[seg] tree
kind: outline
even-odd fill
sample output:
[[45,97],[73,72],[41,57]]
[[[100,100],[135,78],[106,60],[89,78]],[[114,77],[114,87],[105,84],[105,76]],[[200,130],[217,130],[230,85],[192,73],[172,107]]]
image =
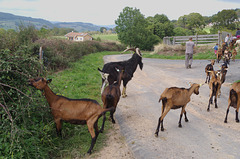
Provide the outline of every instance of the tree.
[[135,8],[135,9],[126,6],[120,14],[117,20],[115,20],[116,27],[116,31],[118,35],[118,39],[124,44],[128,45],[131,47],[138,47],[141,49],[147,49],[147,50],[151,49],[154,45],[158,43],[159,41],[158,37],[154,35],[151,31],[147,29],[148,25],[147,21],[144,17],[140,12],[140,10]]
[[101,27],[100,30],[101,34],[102,33],[106,32],[107,29],[105,27]]
[[163,23],[170,22],[170,21],[166,15],[162,14],[161,15],[157,14],[154,16],[154,22],[157,23]]
[[181,16],[179,17],[177,22],[179,26],[185,29],[186,29],[187,23],[187,15],[183,15],[185,16]]
[[217,13],[217,14],[213,16],[214,28],[219,29],[227,28],[228,29],[232,30],[236,29],[235,21],[237,21],[238,17],[236,11],[232,10],[223,10]]
[[148,29],[152,31],[154,35],[156,35],[162,39],[162,38],[166,36],[170,36],[174,35],[174,31],[173,33],[174,26],[172,22],[170,22],[170,21],[166,15],[162,14],[161,15],[157,14],[153,17],[149,17],[147,18],[148,24],[149,24]]
[[198,13],[190,13],[187,17],[187,25],[188,29],[196,31],[198,30],[202,30],[205,26],[206,25],[204,19],[202,15]]

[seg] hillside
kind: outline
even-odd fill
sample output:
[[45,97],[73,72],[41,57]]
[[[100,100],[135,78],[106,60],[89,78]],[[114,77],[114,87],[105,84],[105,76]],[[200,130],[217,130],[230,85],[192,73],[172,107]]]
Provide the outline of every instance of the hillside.
[[79,32],[90,31],[99,31],[101,27],[90,23],[76,22],[52,22],[42,19],[29,17],[13,15],[14,14],[0,12],[0,28],[3,28],[7,30],[10,29],[17,29],[19,25],[23,24],[26,25],[33,25],[38,29],[39,29],[44,26],[44,27],[51,28],[55,27],[62,28],[71,28]]

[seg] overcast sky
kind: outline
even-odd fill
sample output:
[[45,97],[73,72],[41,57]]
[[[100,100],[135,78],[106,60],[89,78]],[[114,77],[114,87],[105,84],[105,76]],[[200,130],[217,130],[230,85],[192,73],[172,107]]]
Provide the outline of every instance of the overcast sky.
[[233,9],[240,8],[240,0],[0,0],[0,12],[11,13],[17,15],[30,17],[35,18],[40,18],[51,21],[72,22],[85,22],[92,23],[96,25],[113,25],[118,17],[125,7],[131,7],[139,9],[142,14],[146,17],[151,16],[158,14],[164,14],[171,20],[177,20],[180,16],[187,15],[194,12],[199,13],[203,16],[211,16],[224,9]]

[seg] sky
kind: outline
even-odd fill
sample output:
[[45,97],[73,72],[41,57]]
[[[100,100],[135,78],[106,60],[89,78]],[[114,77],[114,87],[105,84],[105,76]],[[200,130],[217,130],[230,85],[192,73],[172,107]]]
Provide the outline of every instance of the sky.
[[0,0],[0,12],[10,13],[15,15],[24,16],[35,18],[39,18],[44,19],[49,21],[70,22],[82,22],[91,23],[97,25],[114,25],[116,20],[125,7],[130,7],[139,9],[142,14],[146,17],[153,16],[157,14],[164,14],[171,20],[177,20],[180,16],[187,15],[191,13],[199,13],[203,16],[211,16],[215,14],[224,9],[233,9],[240,8],[240,0]]

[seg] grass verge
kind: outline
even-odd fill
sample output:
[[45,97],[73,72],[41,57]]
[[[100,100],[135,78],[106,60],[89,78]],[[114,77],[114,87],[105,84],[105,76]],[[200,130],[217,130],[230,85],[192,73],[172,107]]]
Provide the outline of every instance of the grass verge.
[[[96,53],[85,56],[80,60],[76,62],[71,64],[71,68],[57,73],[47,77],[53,79],[52,83],[50,86],[54,92],[65,96],[69,98],[77,99],[82,98],[88,98],[97,100],[102,106],[100,90],[101,84],[101,79],[100,75],[97,70],[98,67],[102,68],[103,64],[103,56],[111,54],[116,54],[116,52],[99,52],[101,53]],[[72,125],[68,123],[63,123],[63,127],[62,131],[63,135],[63,139],[58,138],[57,135],[54,142],[54,146],[50,153],[50,158],[84,158],[85,155],[90,146],[91,142],[91,137],[86,125]],[[104,133],[101,134],[100,133],[95,146],[92,152],[99,150],[99,148],[103,146],[106,132],[111,126],[107,120]],[[102,116],[98,122],[99,129],[101,127],[102,121]],[[54,123],[52,126],[54,127]]]

